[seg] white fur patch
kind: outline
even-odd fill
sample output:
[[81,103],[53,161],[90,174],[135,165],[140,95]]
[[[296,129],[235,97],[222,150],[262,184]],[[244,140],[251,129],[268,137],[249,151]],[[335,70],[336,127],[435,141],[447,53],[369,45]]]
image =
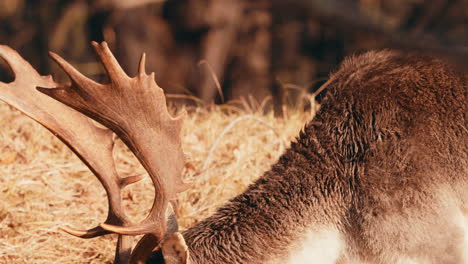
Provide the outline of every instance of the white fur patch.
[[464,233],[464,239],[463,244],[464,242],[463,248],[465,249],[464,252],[464,262],[467,263],[468,263],[468,212],[462,212],[460,215],[459,221],[461,226]]
[[[293,251],[287,261],[280,263],[295,264],[308,264],[312,263],[323,264],[336,264],[340,257],[345,255],[346,243],[339,232],[337,230],[330,228],[324,228],[319,230],[311,230],[306,235],[296,246],[296,250]],[[466,212],[455,219],[460,225],[464,231],[464,235],[465,259],[463,263],[468,263],[468,212]],[[414,259],[403,256],[392,256],[392,261],[383,261],[383,263],[404,264],[422,264],[433,263],[426,259]],[[356,259],[347,259],[342,263],[351,264],[369,264]]]
[[335,264],[339,258],[342,251],[345,245],[345,243],[338,231],[331,229],[325,229],[317,231],[309,231],[305,238],[297,247],[298,250],[294,250],[286,263],[291,264],[306,264],[310,263],[331,264]]

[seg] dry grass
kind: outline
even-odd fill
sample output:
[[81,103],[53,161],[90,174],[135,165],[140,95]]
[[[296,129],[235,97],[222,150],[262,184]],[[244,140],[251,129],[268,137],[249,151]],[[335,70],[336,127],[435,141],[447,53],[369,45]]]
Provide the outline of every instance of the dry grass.
[[[110,263],[113,259],[115,240],[114,235],[86,240],[73,237],[57,229],[65,224],[80,228],[92,227],[105,219],[107,208],[104,190],[92,174],[69,149],[45,129],[5,104],[0,102],[0,263]],[[253,118],[241,111],[227,110],[221,106],[208,108],[198,108],[191,112],[185,122],[183,132],[183,147],[187,158],[185,179],[193,181],[192,189],[179,195],[179,207],[180,223],[183,229],[206,217],[227,200],[242,192],[246,186],[258,177],[274,163],[312,114],[301,111],[286,111],[285,118],[276,118],[271,114],[267,115],[253,114]],[[125,190],[125,205],[130,216],[136,220],[142,219],[150,207],[153,191],[148,176],[142,182],[132,185]],[[132,175],[145,172],[122,143],[118,143],[115,155],[119,172],[123,175]],[[210,149],[217,142],[209,157]]]

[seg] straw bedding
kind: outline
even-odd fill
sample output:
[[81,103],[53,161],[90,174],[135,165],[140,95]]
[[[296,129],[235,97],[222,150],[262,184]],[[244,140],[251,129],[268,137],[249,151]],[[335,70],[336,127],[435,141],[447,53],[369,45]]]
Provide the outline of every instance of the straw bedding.
[[[86,240],[73,237],[61,231],[59,227],[66,224],[79,228],[93,227],[105,219],[107,211],[105,192],[98,181],[81,161],[65,146],[46,129],[0,101],[0,263],[112,263],[116,238],[112,235]],[[181,228],[185,229],[210,214],[225,201],[242,192],[246,186],[257,178],[273,164],[298,133],[306,121],[311,118],[311,113],[297,110],[286,110],[283,117],[277,118],[270,114],[251,113],[231,107],[212,106],[188,109],[189,113],[182,132],[183,147],[186,158],[185,179],[192,182],[191,188],[178,196],[178,211]],[[149,177],[126,188],[123,196],[128,215],[136,221],[142,220],[149,209],[154,195]],[[121,142],[117,142],[115,154],[119,173],[125,176],[145,173],[143,169],[130,152]]]

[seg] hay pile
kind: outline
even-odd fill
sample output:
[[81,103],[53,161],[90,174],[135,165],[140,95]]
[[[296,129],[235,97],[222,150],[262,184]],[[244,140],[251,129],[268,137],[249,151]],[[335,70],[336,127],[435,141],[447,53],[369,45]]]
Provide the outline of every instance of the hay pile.
[[[73,153],[48,131],[17,111],[0,102],[0,263],[112,263],[116,238],[112,235],[86,240],[73,237],[59,230],[60,226],[67,224],[79,228],[90,228],[106,219],[107,208],[105,194],[99,182],[87,168]],[[184,229],[210,214],[225,201],[242,192],[249,183],[261,176],[288,146],[311,115],[302,111],[287,110],[284,118],[276,118],[272,115],[249,114],[244,111],[221,107],[191,109],[183,129],[183,146],[186,157],[185,179],[193,182],[192,188],[179,195],[180,226]],[[126,211],[135,221],[142,220],[149,209],[153,198],[153,190],[149,177],[131,186],[124,191]],[[143,168],[121,142],[117,143],[115,155],[119,173],[126,176],[144,173]]]

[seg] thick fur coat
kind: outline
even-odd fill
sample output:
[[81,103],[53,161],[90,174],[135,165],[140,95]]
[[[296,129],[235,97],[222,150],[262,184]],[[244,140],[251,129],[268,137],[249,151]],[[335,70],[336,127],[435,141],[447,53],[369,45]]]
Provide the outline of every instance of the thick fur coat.
[[467,75],[444,61],[421,54],[384,50],[347,58],[336,72],[331,74],[326,96],[316,117],[306,125],[289,149],[282,155],[276,164],[244,192],[221,207],[215,214],[183,232],[188,248],[191,263],[207,264],[234,263],[406,263],[468,263],[468,256],[464,251],[468,247],[464,213],[468,208],[468,170]]

